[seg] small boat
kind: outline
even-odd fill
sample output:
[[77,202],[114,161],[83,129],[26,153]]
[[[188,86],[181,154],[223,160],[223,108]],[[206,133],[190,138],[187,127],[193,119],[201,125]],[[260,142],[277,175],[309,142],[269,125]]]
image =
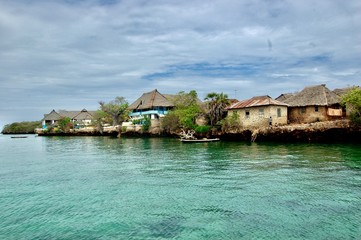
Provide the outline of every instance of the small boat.
[[11,136],[11,138],[27,138],[29,136]]
[[181,138],[180,141],[186,143],[194,143],[209,142],[213,142],[220,141],[220,139],[218,138],[214,138],[210,139],[206,138],[200,139],[189,139]]

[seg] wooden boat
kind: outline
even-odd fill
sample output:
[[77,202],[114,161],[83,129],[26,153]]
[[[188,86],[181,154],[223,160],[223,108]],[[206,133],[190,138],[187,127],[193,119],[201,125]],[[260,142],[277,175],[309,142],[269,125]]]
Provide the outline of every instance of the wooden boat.
[[184,143],[194,143],[209,142],[213,142],[220,141],[220,139],[218,138],[214,138],[210,139],[206,138],[200,139],[189,139],[181,138],[180,141]]
[[11,136],[11,138],[27,138],[29,136]]

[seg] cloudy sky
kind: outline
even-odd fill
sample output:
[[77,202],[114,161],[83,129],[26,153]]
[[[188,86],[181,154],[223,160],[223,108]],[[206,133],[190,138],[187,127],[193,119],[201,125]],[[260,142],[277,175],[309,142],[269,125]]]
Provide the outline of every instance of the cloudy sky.
[[118,96],[123,96],[131,103],[143,93],[156,89],[163,93],[175,94],[180,91],[196,90],[202,100],[208,92],[224,92],[233,98],[244,99],[259,95],[269,95],[274,98],[282,93],[298,91],[309,85],[325,84],[331,89],[361,84],[361,0],[301,0],[184,0],[180,1],[162,0],[0,0],[0,126],[17,121],[40,120],[44,114],[54,109],[80,110],[84,108],[94,110],[98,108],[98,100],[109,101]]

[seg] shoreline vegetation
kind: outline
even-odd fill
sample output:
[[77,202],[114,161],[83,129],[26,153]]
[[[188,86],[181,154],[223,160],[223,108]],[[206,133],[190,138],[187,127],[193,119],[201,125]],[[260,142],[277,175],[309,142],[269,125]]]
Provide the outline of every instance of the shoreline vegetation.
[[26,122],[15,122],[4,126],[4,127],[1,133],[4,134],[35,134],[35,129],[41,127],[41,121],[30,121]]
[[[305,124],[294,124],[282,126],[266,127],[261,128],[226,131],[216,130],[206,133],[195,133],[195,136],[199,138],[219,138],[223,141],[237,141],[260,142],[305,143],[361,143],[361,127],[353,125],[349,120],[338,120],[334,121],[320,122]],[[101,136],[124,137],[165,137],[178,138],[181,136],[181,132],[177,131],[169,133],[152,133],[152,131],[148,131],[144,132],[140,131],[123,131],[120,126],[113,127],[105,127],[101,132],[94,127],[90,127],[79,129],[72,129],[67,132],[50,132],[37,128],[33,133],[39,136]],[[3,132],[3,134],[17,134],[15,133]],[[20,134],[25,134],[30,132],[24,132]]]
[[52,111],[48,114],[44,114],[42,121],[14,123],[6,125],[2,131],[3,134],[36,134],[40,136],[98,136],[131,137],[170,137],[199,139],[208,138],[218,138],[222,140],[261,142],[314,142],[361,143],[361,88],[355,87],[343,90],[342,94],[333,93],[324,84],[315,86],[307,87],[299,93],[291,94],[283,94],[275,100],[268,96],[260,96],[241,101],[234,99],[229,99],[226,94],[209,93],[203,102],[199,100],[196,91],[180,92],[176,95],[162,95],[156,90],[144,94],[130,105],[123,97],[118,97],[109,103],[99,102],[101,108],[96,111],[88,111],[84,109],[80,111]]

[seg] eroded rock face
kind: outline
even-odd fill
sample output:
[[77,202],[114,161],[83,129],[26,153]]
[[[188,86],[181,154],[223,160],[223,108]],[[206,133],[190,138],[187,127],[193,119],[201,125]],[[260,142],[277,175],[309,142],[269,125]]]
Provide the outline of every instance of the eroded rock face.
[[274,129],[267,131],[260,131],[254,136],[250,130],[246,130],[235,134],[225,134],[221,136],[222,140],[252,141],[259,142],[294,142],[329,143],[361,143],[361,128],[331,128],[329,129],[291,129],[287,130],[283,129]]
[[[293,142],[338,143],[361,143],[361,127],[350,126],[347,121],[331,121],[326,122],[307,124],[291,125],[275,127],[267,127],[255,129],[248,129],[229,132],[214,131],[200,134],[195,134],[195,137],[200,138],[212,138],[216,137],[226,141],[271,142],[282,142],[286,143]],[[146,137],[157,137],[161,136],[170,137],[180,137],[180,131],[168,134],[164,133],[159,125],[153,125],[145,133],[141,125],[137,125],[132,128],[129,127],[123,130],[115,127],[105,129],[101,132],[95,129],[85,129],[72,131],[65,133],[44,132],[42,131],[36,133],[40,136],[119,136]]]

